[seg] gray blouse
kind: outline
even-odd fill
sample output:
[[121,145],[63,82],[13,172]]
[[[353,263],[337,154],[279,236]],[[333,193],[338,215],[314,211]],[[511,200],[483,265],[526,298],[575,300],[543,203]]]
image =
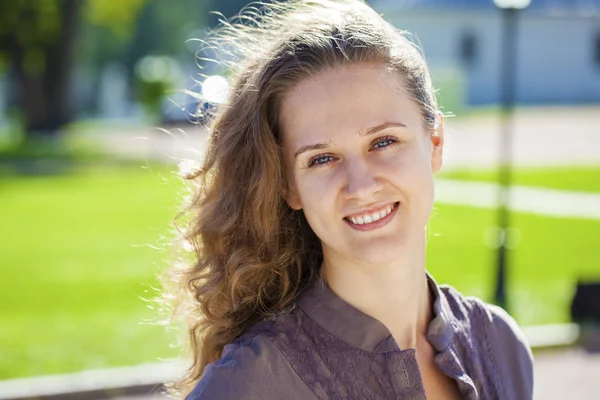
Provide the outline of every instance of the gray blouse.
[[[388,330],[382,323],[351,306],[338,296],[317,276],[296,299],[292,306],[274,318],[257,323],[237,340],[224,348],[221,358],[206,367],[204,375],[186,400],[206,400],[237,399],[241,400],[360,399],[425,399],[425,393],[414,349],[400,349]],[[487,304],[476,298],[464,296],[450,286],[437,284],[431,276],[427,274],[429,286],[435,298],[433,306],[434,316],[428,327],[427,338],[436,351],[435,363],[444,374],[455,380],[464,399],[481,399],[524,400],[533,398],[533,357],[525,338],[515,321],[502,308]]]

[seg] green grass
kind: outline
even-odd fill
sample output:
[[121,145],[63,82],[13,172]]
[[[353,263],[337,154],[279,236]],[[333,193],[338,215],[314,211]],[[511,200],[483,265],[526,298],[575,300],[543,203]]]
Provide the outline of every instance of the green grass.
[[[137,364],[177,355],[168,345],[174,340],[161,327],[142,322],[159,318],[140,297],[151,298],[157,285],[156,275],[166,264],[169,253],[151,248],[147,244],[167,248],[170,232],[180,185],[165,169],[127,168],[80,169],[70,174],[27,177],[16,175],[0,176],[0,238],[2,242],[0,292],[0,379],[41,374],[72,372],[84,369]],[[509,290],[511,311],[520,324],[536,324],[568,321],[568,307],[574,283],[578,277],[600,279],[600,263],[597,256],[597,236],[600,231],[600,221],[545,217],[516,213],[512,218],[521,233],[521,245],[510,253]],[[429,226],[428,268],[440,283],[449,283],[466,294],[491,299],[495,269],[495,251],[483,244],[484,231],[495,222],[494,210],[437,204]],[[552,187],[564,187],[571,181],[559,178],[573,174],[556,171],[549,175],[558,179],[543,181]],[[595,182],[594,172],[586,173],[589,177],[582,180]],[[523,174],[522,183],[534,175]]]
[[[597,238],[600,231],[600,221],[540,216],[524,213],[513,213],[511,224],[520,232],[520,240],[517,248],[509,252],[509,306],[511,312],[521,324],[538,324],[564,322],[569,322],[569,306],[577,278],[600,280],[600,262],[596,254]],[[440,281],[447,282],[467,293],[477,295],[491,302],[493,296],[497,251],[486,246],[483,239],[485,230],[496,223],[496,210],[446,205],[438,205],[439,214],[431,219],[428,229],[430,233],[428,256],[428,264],[431,271],[440,277]],[[515,185],[594,193],[600,194],[600,166],[585,167],[519,168],[514,170],[513,181]],[[437,177],[471,181],[497,182],[497,170],[467,170],[440,172]]]
[[[2,278],[0,282],[0,378],[56,373],[119,365],[135,364],[173,355],[167,346],[169,340],[162,327],[142,322],[159,318],[140,297],[151,298],[157,283],[156,276],[162,267],[167,253],[152,249],[146,245],[160,246],[160,235],[169,234],[177,191],[176,178],[167,184],[156,170],[130,169],[88,170],[68,175],[36,177],[5,176],[0,178],[0,207],[3,221],[0,225]],[[169,172],[162,169],[161,173],[168,178]]]
[[[519,323],[526,325],[569,322],[568,313],[574,286],[578,278],[600,280],[600,262],[597,256],[598,233],[600,229],[600,221],[594,220],[555,218],[514,212],[512,225],[518,228],[520,235],[519,245],[509,252],[508,277],[509,310]],[[495,223],[495,210],[437,204],[435,214],[429,222],[428,267],[438,282],[451,284],[465,294],[478,296],[488,301],[492,300],[496,269],[496,250],[489,248],[483,240],[485,231]]]
[[[526,186],[550,188],[554,189],[589,192],[600,192],[600,166],[590,166],[586,167],[520,168],[515,169],[513,175],[513,184]],[[473,181],[498,182],[498,174],[497,170],[480,170],[458,169],[459,170],[442,171],[437,175],[441,178],[447,178]]]

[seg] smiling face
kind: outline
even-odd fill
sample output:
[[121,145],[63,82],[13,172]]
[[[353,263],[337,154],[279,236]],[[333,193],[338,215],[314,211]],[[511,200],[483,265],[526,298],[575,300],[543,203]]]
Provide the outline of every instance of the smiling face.
[[347,259],[374,264],[393,261],[404,251],[413,247],[423,252],[425,229],[433,204],[434,194],[433,173],[441,167],[443,131],[426,132],[419,107],[405,90],[402,76],[380,64],[362,63],[324,71],[300,83],[284,98],[279,121],[283,139],[284,158],[290,181],[286,200],[292,209],[303,209],[309,224],[322,243],[325,261],[332,258]]

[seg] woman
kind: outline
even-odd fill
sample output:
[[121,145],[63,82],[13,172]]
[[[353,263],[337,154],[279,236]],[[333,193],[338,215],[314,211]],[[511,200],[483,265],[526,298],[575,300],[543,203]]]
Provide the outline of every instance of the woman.
[[187,305],[193,363],[183,384],[193,388],[187,399],[528,399],[532,397],[532,353],[514,320],[500,308],[460,294],[449,286],[439,286],[425,268],[426,226],[434,201],[433,174],[441,168],[444,139],[443,117],[439,110],[427,67],[417,48],[362,1],[303,1],[245,12],[251,24],[225,24],[210,43],[228,51],[238,44],[245,60],[229,57],[234,67],[230,95],[210,127],[211,141],[203,166],[188,177],[198,181],[190,209],[194,217],[185,237],[195,248],[193,265],[182,272],[182,282],[191,299]]

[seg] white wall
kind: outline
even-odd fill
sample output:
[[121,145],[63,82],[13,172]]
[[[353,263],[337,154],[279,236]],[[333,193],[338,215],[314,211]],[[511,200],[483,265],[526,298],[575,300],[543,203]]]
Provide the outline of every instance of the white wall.
[[[518,53],[519,58],[518,75],[517,101],[523,103],[573,103],[600,102],[600,67],[594,60],[593,41],[600,28],[600,19],[576,17],[548,17],[533,13],[523,13],[520,18]],[[467,103],[477,105],[498,103],[500,99],[501,47],[501,18],[499,11],[439,10],[395,10],[391,7],[376,10],[397,27],[415,34],[423,48],[428,64],[433,68],[448,65],[463,69],[466,81],[464,90]],[[468,31],[474,33],[477,38],[475,63],[465,67],[460,59],[459,47],[462,34]]]
[[527,16],[521,25],[521,41],[519,45],[519,54],[522,60],[519,67],[519,86],[518,97],[525,102],[543,103],[548,102],[581,102],[600,101],[600,67],[594,59],[593,48],[595,35],[600,32],[600,21],[589,18],[559,18],[532,16]]

